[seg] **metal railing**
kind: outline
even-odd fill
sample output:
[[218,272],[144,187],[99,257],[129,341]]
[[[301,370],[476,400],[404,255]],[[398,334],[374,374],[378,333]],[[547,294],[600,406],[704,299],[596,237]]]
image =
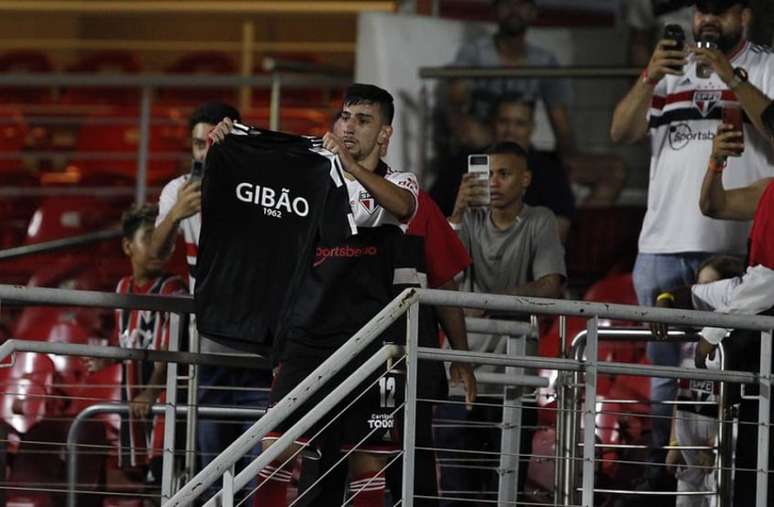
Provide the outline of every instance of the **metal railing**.
[[[165,505],[187,505],[217,480],[225,475],[227,492],[243,488],[273,456],[265,452],[237,475],[231,473],[233,464],[251,449],[270,429],[311,396],[314,391],[343,367],[401,315],[408,314],[406,348],[389,344],[362,366],[356,377],[348,380],[326,398],[326,404],[311,411],[287,435],[289,440],[315,422],[349,390],[388,359],[406,354],[406,404],[404,410],[403,505],[413,505],[413,480],[414,428],[416,421],[416,365],[418,360],[446,361],[584,373],[583,438],[582,455],[573,460],[581,463],[582,505],[593,506],[595,468],[595,447],[596,383],[598,374],[619,374],[635,376],[654,376],[678,379],[696,379],[760,385],[758,424],[760,428],[769,428],[771,334],[774,318],[757,315],[736,315],[607,304],[427,290],[408,290],[393,301],[285,398],[177,492],[172,491],[172,462],[174,446],[174,424],[165,424],[164,465],[162,496]],[[418,346],[417,316],[419,303],[433,305],[484,308],[490,311],[545,315],[571,315],[587,319],[586,337],[587,341],[586,359],[519,356],[435,349]],[[738,371],[713,371],[599,361],[597,355],[599,335],[597,325],[599,318],[645,322],[658,322],[697,327],[710,326],[762,331],[760,373]],[[191,310],[192,300],[187,297],[135,296],[98,292],[0,286],[0,303],[56,305],[143,309],[176,312]],[[174,351],[181,328],[173,336],[170,352],[145,355],[134,351],[67,344],[11,341],[0,347],[0,356],[5,357],[15,349],[49,353],[71,353],[104,357],[109,354],[128,359],[172,360],[202,362],[208,360],[204,355],[194,354],[190,356]],[[757,506],[767,505],[768,431],[760,431],[758,439],[757,488]],[[176,413],[176,363],[170,363],[167,380],[168,398],[164,406],[167,422],[173,421]],[[488,323],[484,320],[470,322],[471,330],[507,332],[530,331],[527,323]],[[222,491],[206,505],[214,505],[224,495]],[[281,451],[281,443],[274,452]]]
[[[557,460],[556,480],[561,489],[557,489],[557,503],[564,504],[573,502],[577,489],[575,483],[576,475],[575,466],[578,447],[576,439],[581,432],[580,419],[576,416],[580,412],[583,398],[578,388],[582,385],[582,372],[575,372],[570,380],[557,381],[559,414],[556,436]],[[719,418],[718,425],[718,465],[716,471],[719,476],[719,490],[712,493],[720,499],[720,506],[730,505],[731,491],[729,486],[731,479],[731,468],[725,463],[731,463],[732,439],[731,426],[728,415],[731,408],[728,404],[725,382],[720,382],[719,396],[717,401]],[[653,335],[649,329],[628,327],[609,327],[598,330],[598,340],[622,343],[659,341],[664,342]],[[588,330],[582,330],[572,339],[570,356],[579,361],[584,360],[587,342]],[[678,330],[669,330],[667,342],[676,343],[697,342],[701,336]],[[677,401],[659,402],[651,400],[614,400],[606,399],[606,403],[629,403],[646,404],[689,405],[694,403]],[[665,493],[654,491],[626,491],[595,488],[596,493],[620,493],[647,495]],[[602,445],[596,443],[595,448],[632,448],[650,449],[645,445]],[[706,449],[706,446],[674,446],[670,444],[665,450],[671,449],[682,450]],[[725,359],[722,343],[718,349],[720,369],[725,369]],[[667,492],[682,495],[708,495],[708,492]]]
[[[771,331],[774,327],[774,318],[755,315],[734,315],[609,304],[426,290],[408,290],[395,299],[359,332],[341,347],[260,421],[251,428],[171,498],[164,506],[180,506],[190,504],[209,486],[231,469],[235,461],[297,407],[402,314],[407,313],[406,378],[406,404],[404,410],[402,498],[404,505],[411,507],[413,503],[414,458],[416,413],[417,360],[456,361],[505,366],[550,369],[585,373],[584,384],[585,391],[582,468],[582,505],[591,507],[594,502],[596,386],[597,374],[619,374],[748,383],[760,383],[762,394],[759,399],[759,423],[761,428],[769,427],[769,404]],[[420,303],[445,306],[456,306],[528,314],[581,316],[587,319],[587,359],[583,361],[573,359],[518,356],[513,357],[496,354],[431,349],[418,346],[418,307]],[[600,318],[666,323],[684,325],[728,327],[761,331],[762,362],[760,374],[737,371],[686,370],[680,368],[608,362],[600,362],[597,357],[598,323]],[[759,438],[757,485],[757,507],[766,506],[768,465],[768,432],[760,431]],[[240,488],[273,458],[274,453],[260,456],[235,477],[225,475],[230,487],[218,493],[218,499],[226,492]],[[292,429],[283,443],[287,444],[323,415],[323,409],[305,415]],[[358,370],[360,376],[400,352],[393,346],[387,346]],[[343,390],[330,393],[325,406],[334,404],[334,394],[341,394]],[[214,506],[217,501],[214,497],[205,505]]]

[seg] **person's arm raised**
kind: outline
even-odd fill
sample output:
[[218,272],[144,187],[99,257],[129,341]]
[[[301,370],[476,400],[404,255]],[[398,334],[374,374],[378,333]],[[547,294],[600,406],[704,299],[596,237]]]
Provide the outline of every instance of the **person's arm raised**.
[[610,134],[613,143],[633,143],[643,138],[647,132],[647,115],[653,95],[655,86],[667,75],[683,75],[683,70],[675,70],[684,66],[687,62],[687,51],[674,51],[675,41],[666,39],[659,42],[642,77],[638,79],[624,98],[619,102],[614,111]]

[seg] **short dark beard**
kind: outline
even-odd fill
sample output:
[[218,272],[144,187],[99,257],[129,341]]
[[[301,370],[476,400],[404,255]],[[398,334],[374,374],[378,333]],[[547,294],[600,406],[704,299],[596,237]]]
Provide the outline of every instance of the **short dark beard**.
[[[721,32],[720,38],[714,41],[718,44],[718,48],[725,54],[730,54],[739,44],[743,36],[743,29],[740,27],[735,33],[729,33]],[[701,32],[697,33],[695,30],[694,35],[694,39],[699,42],[705,38],[701,36]]]

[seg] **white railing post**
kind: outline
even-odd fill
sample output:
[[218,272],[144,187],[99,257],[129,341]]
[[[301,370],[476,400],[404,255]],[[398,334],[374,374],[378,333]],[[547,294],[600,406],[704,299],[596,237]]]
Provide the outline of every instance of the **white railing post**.
[[[178,362],[172,362],[167,364],[166,405],[164,420],[164,434],[162,464],[161,493],[162,503],[170,498],[173,493],[174,475],[175,443],[177,392],[177,380]],[[188,314],[170,314],[169,347],[170,351],[178,351],[182,336],[187,331],[188,323]]]
[[404,416],[403,442],[402,497],[402,506],[407,507],[413,507],[414,480],[415,433],[416,417],[418,357],[417,352],[418,344],[419,304],[416,300],[409,308],[407,312],[406,364],[406,378]]
[[772,331],[761,332],[760,382],[758,425],[758,439],[756,507],[767,507],[768,489],[769,449],[769,436],[771,389]]
[[587,335],[585,381],[585,401],[583,415],[584,426],[583,431],[583,438],[584,446],[583,450],[582,505],[586,507],[594,507],[595,441],[595,429],[597,378],[598,348],[598,338],[597,331],[599,317],[595,316],[587,321]]
[[[514,505],[518,495],[519,460],[522,426],[521,428],[523,395],[524,388],[505,386],[503,390],[504,398],[502,416],[501,443],[501,449],[499,469],[498,506]],[[507,336],[507,352],[508,356],[524,356],[526,352],[526,337],[519,337]],[[524,374],[524,368],[506,367],[506,374],[512,376]]]
[[231,467],[224,472],[222,482],[222,488],[221,507],[234,507],[234,466]]

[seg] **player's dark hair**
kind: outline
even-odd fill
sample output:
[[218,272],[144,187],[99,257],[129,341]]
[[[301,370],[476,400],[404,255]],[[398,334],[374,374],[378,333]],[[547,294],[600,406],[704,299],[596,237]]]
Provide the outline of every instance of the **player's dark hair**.
[[394,117],[394,100],[392,95],[386,90],[371,84],[356,83],[349,86],[345,91],[343,101],[343,105],[372,104],[379,105],[381,111],[384,124],[391,125]]
[[496,118],[500,107],[507,104],[511,104],[523,106],[529,109],[531,115],[534,116],[536,104],[534,100],[529,98],[523,94],[516,92],[507,92],[498,96],[497,100],[494,103],[491,112],[492,119]]
[[240,121],[241,119],[240,114],[237,109],[227,104],[219,102],[207,102],[196,108],[189,118],[189,130],[192,130],[198,123],[206,123],[216,125],[222,120],[227,117],[233,120]]
[[725,279],[740,276],[744,273],[745,267],[744,263],[740,258],[726,255],[717,255],[709,258],[702,262],[697,270],[697,276],[705,267],[711,267],[717,272],[721,279]]
[[526,160],[527,158],[527,152],[519,145],[513,142],[499,142],[492,145],[485,149],[483,153],[490,155],[503,155],[508,154],[517,156]]
[[153,227],[158,213],[158,207],[154,205],[145,205],[141,206],[135,206],[124,212],[122,216],[121,226],[123,238],[131,241],[138,230],[144,227],[149,226]]

